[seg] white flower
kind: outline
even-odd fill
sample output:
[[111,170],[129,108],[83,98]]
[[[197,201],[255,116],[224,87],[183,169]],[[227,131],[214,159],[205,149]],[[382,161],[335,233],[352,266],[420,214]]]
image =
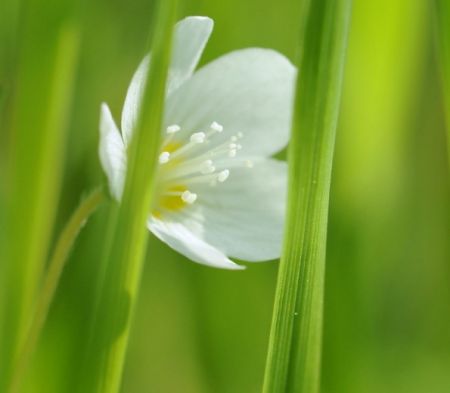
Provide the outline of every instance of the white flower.
[[[285,207],[287,164],[268,157],[285,147],[289,138],[295,68],[285,57],[272,50],[253,48],[235,51],[223,56],[194,72],[213,27],[213,21],[205,17],[188,17],[175,26],[174,45],[167,86],[162,147],[159,157],[155,202],[149,214],[148,227],[159,239],[192,260],[207,265],[230,269],[242,269],[226,256],[248,261],[258,261],[274,259],[280,256]],[[126,153],[136,122],[149,62],[146,56],[134,75],[128,90],[123,109],[120,133],[106,104],[101,107],[100,159],[109,181],[110,191],[117,200],[121,198],[126,171]]]

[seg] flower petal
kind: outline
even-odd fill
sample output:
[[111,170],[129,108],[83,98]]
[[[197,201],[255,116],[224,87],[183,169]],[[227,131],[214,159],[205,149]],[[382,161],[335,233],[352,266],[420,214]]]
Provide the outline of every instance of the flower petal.
[[223,125],[226,132],[215,136],[215,142],[224,142],[232,134],[243,133],[241,157],[259,155],[269,156],[283,148],[288,143],[293,103],[293,93],[296,73],[296,69],[286,57],[272,50],[256,48],[250,48],[229,53],[203,67],[167,98],[165,124],[179,124],[185,134],[180,133],[180,137],[188,138],[187,133],[207,130],[213,120]]
[[126,173],[126,153],[124,144],[121,136],[113,119],[109,108],[107,104],[103,103],[101,106],[100,123],[100,132],[99,151],[100,161],[108,179],[110,191],[116,200],[120,200],[123,190]]
[[[179,22],[175,26],[171,63],[168,76],[167,89],[168,94],[175,90],[191,76],[196,67],[213,28],[213,20],[206,17],[195,16],[193,17],[188,17]],[[121,125],[124,141],[128,144],[137,121],[138,109],[141,101],[149,65],[150,57],[148,54],[143,60],[135,73],[129,86],[123,108]]]
[[178,222],[164,221],[151,217],[148,221],[147,225],[150,231],[161,240],[177,251],[193,261],[206,265],[219,268],[234,270],[240,270],[246,268],[236,264],[229,259],[219,250],[205,242],[185,226]]
[[213,29],[213,20],[207,17],[193,16],[184,19],[176,24],[173,42],[174,45],[169,73],[168,86],[168,92],[169,94],[186,81],[193,73],[199,61],[203,51],[210,36]]
[[227,255],[246,261],[262,261],[280,258],[284,224],[287,186],[287,163],[271,159],[262,159],[255,162],[253,168],[240,167],[231,169],[229,177],[224,183],[218,184],[214,187],[206,186],[191,189],[199,195],[197,200],[190,210],[185,213],[186,217],[180,219],[190,229],[202,237],[204,241],[221,250]]
[[150,60],[150,55],[146,55],[141,62],[138,68],[134,74],[128,88],[127,93],[122,111],[121,123],[122,135],[125,145],[129,145],[133,131],[135,128],[138,118],[138,108],[141,102],[144,89],[147,72]]

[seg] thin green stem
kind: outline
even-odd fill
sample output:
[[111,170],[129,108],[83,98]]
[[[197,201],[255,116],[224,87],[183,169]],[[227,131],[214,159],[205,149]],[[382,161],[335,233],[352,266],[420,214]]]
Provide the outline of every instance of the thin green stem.
[[105,199],[105,195],[102,189],[100,188],[94,191],[86,198],[81,203],[72,215],[61,233],[58,239],[45,276],[42,288],[38,296],[35,312],[21,349],[14,368],[12,381],[8,391],[10,393],[14,393],[18,392],[24,375],[37,344],[56,290],[70,251],[81,229],[85,224],[88,219]]

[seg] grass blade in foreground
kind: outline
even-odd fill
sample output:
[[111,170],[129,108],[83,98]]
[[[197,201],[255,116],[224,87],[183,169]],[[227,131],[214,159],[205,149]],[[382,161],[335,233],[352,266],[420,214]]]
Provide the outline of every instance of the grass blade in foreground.
[[447,151],[449,163],[450,163],[450,3],[446,0],[436,0],[436,12],[439,44],[440,56],[442,67],[442,71],[446,101],[447,129]]
[[304,9],[306,14],[301,16],[305,22],[301,42],[302,42],[292,135],[289,153],[289,185],[287,218],[284,248],[280,265],[263,392],[268,393],[288,392],[315,393],[319,390],[326,239],[329,195],[335,136],[340,99],[351,6],[351,0],[317,0],[308,2]]
[[154,180],[153,176],[156,166],[160,140],[160,131],[162,125],[166,80],[171,51],[171,39],[175,18],[176,0],[158,2],[153,26],[152,53],[140,118],[132,140],[128,157],[128,165],[126,183],[123,198],[118,210],[105,274],[96,316],[90,353],[87,359],[89,363],[88,387],[81,388],[82,392],[104,392],[113,393],[119,390],[133,310],[136,301],[147,240],[146,222],[151,204]]

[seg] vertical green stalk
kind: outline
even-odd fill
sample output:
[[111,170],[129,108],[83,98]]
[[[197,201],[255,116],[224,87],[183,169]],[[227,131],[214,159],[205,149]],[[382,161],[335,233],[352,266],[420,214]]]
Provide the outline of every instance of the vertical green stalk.
[[442,69],[442,73],[444,85],[444,90],[446,101],[447,131],[447,151],[449,163],[450,165],[450,4],[448,0],[435,0],[435,10],[436,12],[438,36],[440,57]]
[[160,134],[162,125],[166,80],[170,58],[172,32],[175,21],[176,0],[157,2],[155,16],[153,20],[152,53],[138,126],[134,133],[128,156],[127,178],[123,197],[117,213],[117,218],[113,232],[111,246],[96,318],[90,352],[92,356],[88,356],[89,364],[93,366],[88,372],[88,387],[83,387],[82,392],[104,392],[113,393],[119,391],[133,311],[137,298],[143,261],[148,238],[146,224],[151,204],[154,185],[154,175],[160,143]]
[[17,88],[12,117],[12,150],[9,171],[9,180],[11,184],[8,208],[8,238],[5,265],[5,283],[2,313],[2,325],[0,352],[0,391],[4,391],[10,377],[11,366],[29,323],[37,290],[47,254],[58,198],[63,164],[66,130],[79,44],[78,27],[69,22],[50,20],[47,25],[34,17],[42,12],[45,16],[48,9],[39,1],[30,1],[27,6],[19,58],[19,68],[17,78]]
[[325,263],[327,221],[332,163],[346,49],[351,7],[351,0],[315,0],[306,2],[301,16],[303,20],[298,77],[292,135],[289,151],[289,184],[286,232],[277,285],[274,310],[263,391],[267,393],[292,392],[313,393],[319,392]]

